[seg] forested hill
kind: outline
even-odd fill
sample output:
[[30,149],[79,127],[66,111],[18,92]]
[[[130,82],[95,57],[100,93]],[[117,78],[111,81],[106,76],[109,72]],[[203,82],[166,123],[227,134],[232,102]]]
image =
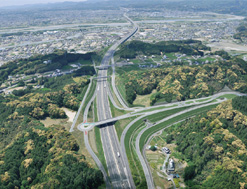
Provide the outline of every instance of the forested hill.
[[97,57],[99,56],[95,53],[91,53],[81,54],[69,53],[66,51],[60,50],[58,50],[54,52],[54,53],[46,55],[36,55],[26,59],[21,59],[10,62],[0,67],[0,84],[3,82],[10,76],[21,74],[29,75],[37,73],[42,73],[56,70],[57,69],[62,69],[68,67],[69,64],[73,63],[77,63],[89,65],[92,65],[92,59],[93,57]]
[[202,42],[197,40],[183,40],[179,41],[163,41],[152,44],[153,43],[148,43],[140,41],[132,41],[128,43],[122,45],[120,49],[116,53],[116,55],[118,55],[122,58],[135,58],[137,55],[141,53],[147,55],[159,55],[162,51],[163,53],[178,52],[183,53],[189,55],[203,55],[202,49],[203,50],[210,50],[210,48],[202,44]]
[[245,93],[247,92],[247,79],[246,75],[247,69],[247,63],[241,59],[234,58],[229,60],[221,61],[211,64],[207,64],[196,66],[174,66],[157,68],[153,69],[125,72],[120,75],[125,84],[126,94],[127,101],[131,104],[135,99],[137,94],[140,95],[150,94],[154,89],[158,90],[149,98],[152,105],[160,99],[164,99],[165,101],[170,102],[174,99],[181,101],[181,100],[197,98],[204,96],[208,96],[222,89],[226,85],[232,89]]
[[[65,127],[71,125],[64,110],[65,108],[77,111],[81,101],[83,98],[89,82],[88,76],[78,77],[72,77],[72,75],[65,75],[60,77],[46,78],[36,78],[35,83],[45,86],[42,88],[33,88],[30,84],[26,89],[14,90],[12,95],[0,96],[0,189],[19,188],[90,188],[101,188],[104,183],[103,176],[100,170],[96,169],[90,164],[83,147],[77,140],[76,136],[66,131]],[[42,121],[52,120],[51,123],[55,121],[55,125],[51,126],[45,126]]]
[[96,170],[90,167],[83,156],[78,154],[79,147],[73,137],[69,133],[59,126],[55,126],[51,128],[38,127],[37,123],[34,125],[31,120],[26,120],[26,124],[31,127],[22,134],[18,135],[17,139],[3,150],[0,155],[0,188],[4,189],[11,188],[87,188],[97,188],[103,184],[103,176],[100,170]]
[[[181,156],[180,159],[187,161],[189,166],[185,167],[184,178],[189,188],[224,188],[228,189],[237,188],[247,188],[247,117],[246,113],[247,105],[246,103],[247,97],[237,97],[232,100],[226,101],[219,105],[214,109],[203,115],[195,117],[176,127],[171,128],[166,131],[169,133],[168,137],[177,145],[177,150]],[[238,105],[242,102],[242,106]],[[238,110],[235,109],[236,106]]]

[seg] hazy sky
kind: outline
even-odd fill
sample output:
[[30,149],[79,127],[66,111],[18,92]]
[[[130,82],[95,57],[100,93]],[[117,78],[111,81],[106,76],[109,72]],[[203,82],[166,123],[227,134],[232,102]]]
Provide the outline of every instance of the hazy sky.
[[66,1],[81,2],[86,0],[0,0],[0,7],[6,6],[19,5],[32,4],[45,3],[49,3],[62,2]]

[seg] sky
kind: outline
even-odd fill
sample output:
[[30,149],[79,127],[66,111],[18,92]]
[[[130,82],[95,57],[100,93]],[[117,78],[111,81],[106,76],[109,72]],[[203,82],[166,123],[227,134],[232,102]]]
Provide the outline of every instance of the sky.
[[48,3],[53,3],[66,1],[79,2],[86,1],[84,0],[0,0],[0,7],[9,6],[18,5],[33,4],[38,4],[43,3],[41,4]]

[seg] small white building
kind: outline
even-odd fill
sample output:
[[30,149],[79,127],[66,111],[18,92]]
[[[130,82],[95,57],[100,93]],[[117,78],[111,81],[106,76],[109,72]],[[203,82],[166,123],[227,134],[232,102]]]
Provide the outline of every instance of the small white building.
[[171,157],[169,160],[168,167],[167,171],[170,173],[174,171],[175,171],[175,164],[173,159]]

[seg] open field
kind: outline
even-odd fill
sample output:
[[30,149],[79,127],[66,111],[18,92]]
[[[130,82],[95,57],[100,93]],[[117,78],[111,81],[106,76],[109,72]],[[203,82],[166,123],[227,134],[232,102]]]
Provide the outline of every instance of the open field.
[[71,122],[72,123],[74,118],[76,114],[76,112],[67,108],[64,107],[62,108],[66,114],[68,118],[68,122]]
[[146,107],[150,106],[150,99],[151,95],[157,92],[156,90],[153,90],[152,93],[151,93],[147,95],[137,95],[137,96],[134,102],[133,103],[134,107],[136,105],[144,105]]
[[213,49],[217,49],[215,50],[222,49],[226,51],[234,51],[232,50],[236,51],[247,52],[247,50],[246,46],[240,45],[230,41],[226,40],[219,42],[217,42],[208,44],[206,45],[212,48]]
[[45,127],[48,127],[54,125],[59,125],[64,123],[62,122],[67,122],[67,119],[52,119],[49,117],[45,118],[47,119],[41,120],[39,121],[44,124]]

